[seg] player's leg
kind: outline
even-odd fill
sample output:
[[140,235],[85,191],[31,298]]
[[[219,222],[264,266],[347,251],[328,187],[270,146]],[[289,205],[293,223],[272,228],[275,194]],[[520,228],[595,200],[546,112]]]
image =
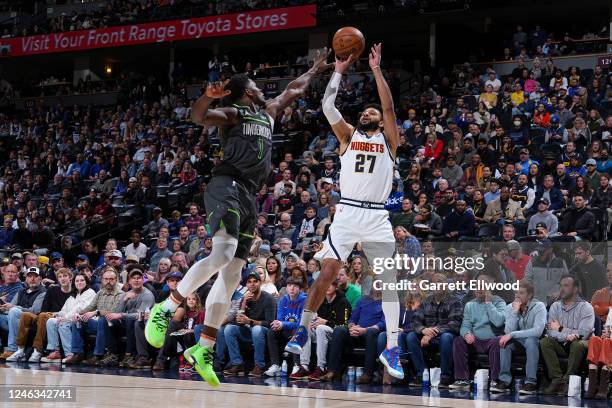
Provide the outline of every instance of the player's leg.
[[213,369],[214,355],[214,347],[218,331],[222,324],[231,306],[231,298],[240,280],[242,269],[246,265],[253,238],[251,234],[255,229],[256,225],[255,207],[252,198],[241,192],[240,199],[242,212],[239,217],[240,222],[239,231],[246,231],[239,234],[240,238],[235,253],[235,257],[225,266],[221,270],[207,297],[205,306],[206,314],[203,329],[198,343],[185,351],[184,356],[190,362],[205,381],[214,386],[219,386],[219,381]]
[[201,331],[199,342],[185,351],[184,356],[194,367],[204,380],[213,386],[219,386],[219,381],[214,371],[213,365],[214,359],[214,348],[218,331],[231,305],[231,297],[241,277],[241,272],[246,262],[243,258],[235,258],[221,270],[207,297],[205,307],[206,313],[203,330]]
[[[379,358],[382,363],[387,367],[389,374],[396,378],[402,379],[404,375],[399,359],[400,353],[398,345],[400,308],[397,291],[386,289],[382,291],[382,306],[385,317],[387,336],[387,343],[386,348],[381,354]],[[362,245],[363,250],[370,263],[382,265],[386,264],[382,260],[393,257],[395,253],[395,244],[392,242],[363,242]],[[374,278],[386,283],[396,282],[397,272],[395,268],[383,268],[383,272]]]
[[162,348],[169,320],[169,316],[173,313],[188,294],[193,292],[207,281],[216,273],[230,263],[234,257],[238,246],[238,239],[240,228],[240,214],[235,210],[241,206],[238,190],[232,179],[228,177],[213,178],[207,189],[205,195],[205,205],[209,211],[208,218],[210,227],[214,233],[212,251],[209,256],[195,263],[188,271],[177,287],[165,301],[154,306],[145,328],[145,336],[148,342],[156,348]]
[[292,353],[301,354],[302,348],[306,343],[308,339],[308,327],[314,318],[318,309],[324,300],[326,291],[336,278],[344,260],[348,257],[354,245],[354,241],[342,238],[348,235],[338,227],[343,224],[338,223],[331,226],[328,236],[322,245],[320,251],[315,254],[315,259],[322,259],[322,267],[319,276],[310,288],[301,318],[300,324],[293,337],[287,344],[285,350]]

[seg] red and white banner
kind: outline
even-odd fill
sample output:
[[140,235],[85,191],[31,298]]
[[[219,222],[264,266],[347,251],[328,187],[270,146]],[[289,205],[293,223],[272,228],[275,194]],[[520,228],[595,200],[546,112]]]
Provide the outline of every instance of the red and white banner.
[[110,28],[75,31],[5,39],[0,39],[0,55],[7,56],[22,56],[89,49],[197,39],[212,37],[308,27],[316,26],[316,5],[301,6],[239,13],[207,17],[112,27]]

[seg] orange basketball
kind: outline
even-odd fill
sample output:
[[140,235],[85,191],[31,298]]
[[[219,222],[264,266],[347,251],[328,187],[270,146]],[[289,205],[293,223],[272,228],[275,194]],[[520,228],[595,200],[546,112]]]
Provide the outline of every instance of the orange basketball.
[[362,54],[365,48],[365,39],[361,31],[353,27],[343,27],[336,32],[333,38],[332,45],[335,53],[339,58],[344,59],[352,55],[355,60]]

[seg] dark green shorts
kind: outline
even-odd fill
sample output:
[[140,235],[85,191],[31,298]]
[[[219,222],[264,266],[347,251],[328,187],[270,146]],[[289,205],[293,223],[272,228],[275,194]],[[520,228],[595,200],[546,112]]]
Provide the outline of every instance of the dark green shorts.
[[249,254],[257,222],[257,217],[255,201],[255,196],[251,193],[239,182],[228,176],[213,176],[204,193],[204,200],[207,213],[207,220],[213,234],[225,226],[227,233],[238,239],[238,246],[235,257],[247,260]]

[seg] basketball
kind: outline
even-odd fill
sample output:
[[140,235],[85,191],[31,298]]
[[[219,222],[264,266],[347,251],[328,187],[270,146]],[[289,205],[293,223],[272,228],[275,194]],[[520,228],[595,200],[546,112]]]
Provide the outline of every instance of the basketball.
[[333,38],[332,45],[335,53],[339,58],[344,59],[352,55],[355,60],[362,54],[365,48],[365,39],[361,31],[353,27],[343,27],[336,32]]

